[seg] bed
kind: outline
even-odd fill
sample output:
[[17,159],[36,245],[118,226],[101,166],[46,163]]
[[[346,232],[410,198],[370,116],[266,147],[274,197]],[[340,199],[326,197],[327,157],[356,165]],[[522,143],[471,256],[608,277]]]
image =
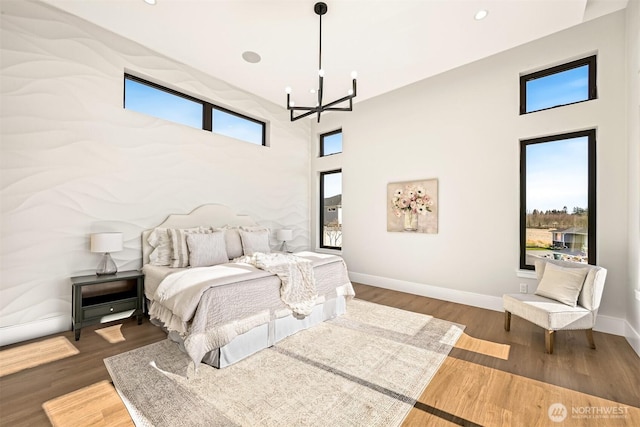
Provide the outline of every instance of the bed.
[[142,233],[143,271],[145,275],[145,308],[152,322],[166,330],[170,339],[177,342],[196,364],[203,362],[218,368],[224,368],[293,334],[340,315],[346,311],[346,301],[355,295],[344,261],[340,256],[304,251],[292,254],[273,251],[269,245],[269,230],[255,223],[249,216],[237,214],[224,205],[209,204],[200,207],[187,215],[171,215],[162,223]]

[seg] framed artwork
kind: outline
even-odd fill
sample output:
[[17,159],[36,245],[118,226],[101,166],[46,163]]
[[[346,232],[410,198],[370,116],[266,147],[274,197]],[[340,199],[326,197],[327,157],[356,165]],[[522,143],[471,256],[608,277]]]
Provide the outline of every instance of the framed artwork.
[[405,232],[437,234],[438,230],[438,181],[435,179],[389,183],[387,190],[387,232]]

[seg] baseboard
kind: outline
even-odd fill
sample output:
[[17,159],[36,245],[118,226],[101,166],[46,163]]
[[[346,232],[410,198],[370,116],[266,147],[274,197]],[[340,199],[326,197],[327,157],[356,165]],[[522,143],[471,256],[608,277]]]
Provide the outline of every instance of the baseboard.
[[629,322],[625,322],[626,324],[626,331],[625,336],[627,340],[636,353],[640,356],[640,333],[633,328]]
[[72,325],[70,315],[61,315],[18,325],[13,325],[0,328],[0,346],[2,346],[24,341],[70,330]]
[[[476,293],[440,287],[424,284],[358,273],[349,271],[349,275],[352,281],[360,283],[397,291],[428,297],[461,304],[497,311],[503,311],[502,297],[499,297]],[[607,333],[626,337],[637,353],[640,345],[640,337],[636,331],[627,323],[625,319],[612,317],[599,314],[596,321],[595,331]],[[635,345],[631,340],[635,339]]]
[[351,280],[355,282],[398,291],[442,300],[497,311],[503,311],[502,298],[488,295],[439,287],[425,284],[406,281],[352,272],[350,270],[349,275]]

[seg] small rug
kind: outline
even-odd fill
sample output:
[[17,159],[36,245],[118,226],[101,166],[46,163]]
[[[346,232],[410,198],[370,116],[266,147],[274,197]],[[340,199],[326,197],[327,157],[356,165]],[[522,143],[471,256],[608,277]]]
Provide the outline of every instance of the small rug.
[[23,345],[0,351],[0,377],[55,361],[78,354],[79,350],[65,337],[60,336]]
[[277,344],[224,369],[217,369],[201,363],[196,372],[188,356],[180,352],[176,344],[166,340],[105,359],[105,364],[117,389],[137,426],[392,426],[401,424],[462,333],[465,327],[425,315],[354,299],[348,302],[346,314],[288,337]]

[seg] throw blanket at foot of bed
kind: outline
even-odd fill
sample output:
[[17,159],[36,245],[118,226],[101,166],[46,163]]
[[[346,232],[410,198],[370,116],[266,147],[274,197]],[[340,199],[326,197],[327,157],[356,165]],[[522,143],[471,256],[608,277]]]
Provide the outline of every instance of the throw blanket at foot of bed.
[[280,296],[283,302],[293,313],[296,318],[303,318],[310,315],[316,303],[318,295],[317,293],[312,261],[292,254],[282,253],[256,253],[250,256],[244,256],[235,261],[252,265],[259,269],[267,271],[278,276],[281,281]]

